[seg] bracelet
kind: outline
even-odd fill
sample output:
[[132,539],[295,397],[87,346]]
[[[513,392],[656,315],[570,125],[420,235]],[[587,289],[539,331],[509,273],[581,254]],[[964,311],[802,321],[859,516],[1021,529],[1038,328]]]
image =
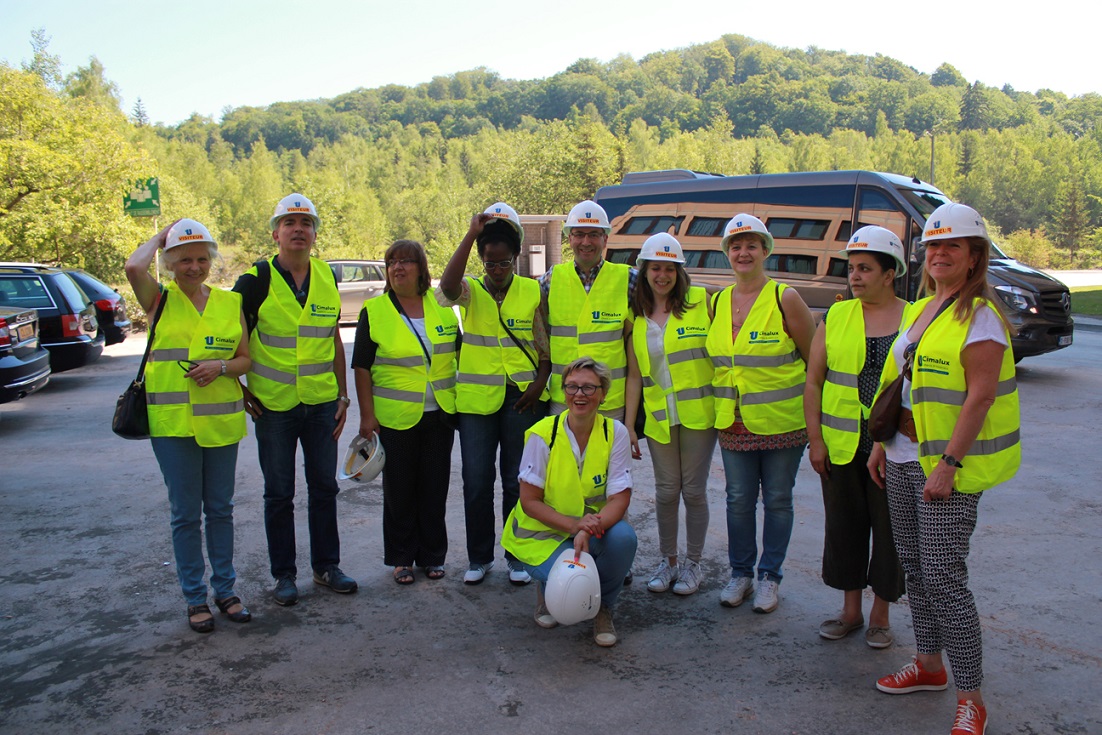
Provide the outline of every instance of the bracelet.
[[220,360],[221,366],[220,371],[220,375],[226,375],[227,371],[227,364],[225,360]]

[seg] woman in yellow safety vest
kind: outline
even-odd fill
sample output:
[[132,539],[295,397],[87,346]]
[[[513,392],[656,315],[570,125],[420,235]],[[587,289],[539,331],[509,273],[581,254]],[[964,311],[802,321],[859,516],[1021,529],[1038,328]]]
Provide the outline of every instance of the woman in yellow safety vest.
[[[124,270],[138,300],[152,325],[159,309],[145,375],[151,443],[168,489],[174,554],[179,581],[188,606],[187,612],[190,628],[204,634],[214,630],[214,618],[208,605],[202,544],[202,522],[205,515],[206,546],[211,568],[210,581],[217,607],[233,622],[248,622],[252,616],[235,592],[233,502],[238,443],[246,434],[244,403],[238,378],[251,368],[240,294],[205,285],[217,246],[206,227],[193,219],[181,219],[164,228],[129,257]],[[170,280],[163,289],[148,271],[157,251],[162,251],[162,265]]]
[[[466,584],[479,585],[494,565],[495,531],[494,498],[498,456],[502,489],[501,518],[506,518],[519,498],[518,474],[525,432],[547,414],[549,396],[545,389],[551,368],[546,328],[539,310],[540,294],[538,282],[515,273],[524,233],[518,216],[511,206],[499,201],[472,218],[469,229],[444,271],[436,297],[444,307],[460,306],[463,322],[463,346],[459,357],[456,398],[461,449],[468,570],[463,577]],[[529,574],[506,552],[510,583],[521,586],[531,582]],[[475,243],[485,275],[480,278],[462,276]]]
[[612,374],[608,367],[587,357],[580,357],[563,368],[562,383],[568,410],[540,421],[528,431],[520,471],[520,500],[506,520],[502,543],[538,582],[535,621],[542,628],[552,628],[558,624],[544,603],[543,588],[556,558],[566,549],[592,554],[600,576],[601,605],[594,620],[594,639],[599,646],[610,647],[618,641],[612,614],[637,548],[636,533],[624,518],[631,498],[630,439],[624,424],[599,414],[599,409],[611,386]]
[[[669,233],[658,233],[644,241],[637,263],[641,275],[630,304],[636,318],[628,351],[626,422],[631,437],[633,457],[641,456],[634,428],[641,395],[643,399],[644,427],[655,477],[655,508],[662,559],[647,585],[651,592],[663,592],[671,588],[675,594],[688,595],[697,591],[702,577],[701,558],[709,521],[706,486],[716,443],[715,416],[712,393],[713,365],[704,347],[711,320],[705,289],[693,286],[683,266],[685,259],[679,242]],[[685,507],[686,562],[678,564],[679,509],[683,499]]]
[[[765,273],[765,263],[773,248],[774,239],[762,221],[748,214],[738,214],[725,225],[722,245],[736,276],[736,283],[722,291],[713,302],[714,319],[705,345],[715,368],[713,383],[716,422],[726,478],[728,543],[731,578],[719,597],[722,605],[735,608],[753,592],[753,610],[768,614],[777,608],[783,563],[793,528],[793,486],[807,440],[802,405],[806,361],[815,327],[808,307],[795,290],[771,280]],[[757,558],[756,511],[759,494],[764,507],[761,558]],[[758,581],[755,592],[755,561]]]
[[830,587],[845,591],[842,613],[820,624],[819,635],[828,640],[840,640],[863,625],[862,590],[870,585],[875,595],[865,635],[868,646],[879,649],[894,643],[889,621],[889,604],[901,598],[905,584],[892,537],[886,494],[872,482],[866,467],[873,445],[866,421],[887,355],[899,329],[908,303],[894,295],[894,283],[907,272],[903,246],[897,235],[880,226],[865,226],[854,232],[841,256],[848,260],[848,283],[855,298],[835,303],[824,315],[813,340],[804,397],[805,416],[809,438],[809,460],[821,479],[825,517],[822,579]]
[[967,557],[982,492],[1014,476],[1021,461],[1019,409],[1009,325],[986,278],[991,244],[983,219],[973,208],[949,202],[931,212],[921,240],[926,245],[923,290],[933,294],[912,306],[884,367],[880,390],[902,373],[906,379],[903,386],[904,408],[913,412],[914,438],[902,429],[889,441],[875,447],[867,465],[874,480],[887,489],[893,536],[906,579],[906,589],[917,645],[917,657],[896,673],[877,680],[877,688],[891,695],[948,688],[942,650],[947,653],[959,699],[953,735],[983,734],[988,718],[980,689],[983,680],[981,630],[976,604],[968,585]]
[[448,544],[445,516],[454,436],[455,393],[458,322],[453,310],[439,305],[431,292],[431,277],[423,245],[411,240],[397,240],[385,251],[386,285],[383,293],[366,301],[358,323],[352,362],[360,412],[360,435],[367,438],[377,433],[388,457],[383,472],[384,517],[383,524],[385,564],[394,567],[394,580],[401,585],[414,583],[413,565],[421,566],[430,580],[442,579]]

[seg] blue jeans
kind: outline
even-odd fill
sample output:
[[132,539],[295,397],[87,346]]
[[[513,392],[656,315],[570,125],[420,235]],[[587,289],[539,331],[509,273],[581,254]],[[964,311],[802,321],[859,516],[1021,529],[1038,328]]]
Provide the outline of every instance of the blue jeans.
[[[794,523],[793,492],[796,476],[805,446],[792,448],[747,451],[721,450],[725,472],[727,500],[726,513],[729,544],[729,559],[733,578],[754,577],[754,563],[758,561],[757,579],[769,578],[779,583],[783,577],[781,568],[786,555]],[[764,506],[761,558],[757,560],[756,529],[756,513],[759,494]]]
[[265,408],[255,422],[259,459],[265,482],[264,497],[265,527],[268,545],[271,573],[274,578],[295,578],[297,574],[294,505],[297,447],[301,442],[308,495],[308,525],[310,537],[311,566],[316,570],[340,563],[340,551],[336,510],[336,499],[339,489],[336,481],[337,443],[332,434],[336,427],[337,400],[315,405],[300,404],[290,410],[281,412]]
[[[497,477],[495,457],[500,446],[499,460],[502,489],[501,518],[505,520],[519,499],[519,464],[523,452],[525,431],[547,414],[547,402],[539,402],[531,409],[519,414],[513,407],[523,393],[515,386],[507,384],[503,405],[494,413],[487,415],[458,413],[463,476],[466,537],[468,560],[470,564],[487,564],[493,561],[496,532],[494,505],[495,482]],[[515,558],[507,551],[504,556],[508,560]]]
[[217,600],[232,597],[236,577],[233,565],[234,540],[233,517],[233,500],[238,444],[209,448],[200,447],[192,437],[151,437],[152,448],[160,466],[168,491],[173,546],[178,578],[188,605],[206,604],[208,590],[204,581],[205,567],[202,551],[201,519],[205,516],[207,553],[211,568],[210,582]]
[[[600,578],[602,605],[610,609],[614,607],[624,584],[624,580],[634,560],[638,541],[633,529],[626,521],[621,520],[605,531],[602,538],[591,537],[589,541],[589,553],[594,557]],[[538,565],[522,564],[531,577],[541,584],[545,584],[556,559],[566,549],[574,550],[574,538],[568,538],[562,542],[546,560]]]

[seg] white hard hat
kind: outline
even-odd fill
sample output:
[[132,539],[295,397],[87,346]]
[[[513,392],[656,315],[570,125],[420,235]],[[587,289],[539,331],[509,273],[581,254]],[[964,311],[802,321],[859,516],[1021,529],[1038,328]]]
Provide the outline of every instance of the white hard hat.
[[575,549],[567,548],[558,556],[548,575],[544,596],[548,611],[557,622],[563,625],[570,625],[594,618],[598,613],[601,602],[600,580],[595,561],[589,553],[582,552],[579,559],[575,562]]
[[320,219],[313,203],[301,194],[293,193],[280,200],[276,207],[273,215],[270,219],[270,227],[274,233],[280,219],[289,214],[306,214],[313,220],[315,231],[320,230]]
[[611,229],[607,214],[601,206],[590,200],[586,200],[573,207],[567,217],[564,228],[568,235],[574,227],[603,229],[607,234]]
[[503,202],[498,202],[485,209],[484,214],[490,215],[495,218],[505,219],[517,232],[520,242],[523,243],[524,235],[524,231],[517,213],[513,207]]
[[922,237],[922,242],[927,243],[935,240],[964,237],[979,237],[990,243],[990,239],[983,219],[976,210],[966,205],[957,203],[948,203],[940,206],[932,212],[927,220]]
[[746,232],[757,234],[764,240],[766,255],[771,254],[774,248],[774,239],[763,222],[757,217],[744,213],[736,214],[725,226],[721,244],[725,253],[729,249],[729,240],[738,235]]
[[172,225],[167,234],[164,249],[166,251],[175,247],[195,243],[208,243],[217,251],[217,244],[206,227],[197,221],[189,218],[184,218]]
[[375,479],[382,471],[385,465],[386,455],[382,444],[376,435],[366,439],[357,434],[349,445],[339,469],[338,478],[344,480],[354,480],[362,482],[369,482]]
[[636,262],[637,268],[643,268],[644,261],[655,261],[681,264],[685,263],[682,247],[676,238],[667,233],[658,233],[649,237],[644,242]]
[[906,273],[907,268],[904,256],[904,248],[899,238],[889,230],[879,226],[869,225],[860,228],[850,237],[845,250],[838,252],[840,256],[848,259],[849,253],[854,252],[868,251],[884,253],[892,257],[897,262],[896,277],[900,277]]

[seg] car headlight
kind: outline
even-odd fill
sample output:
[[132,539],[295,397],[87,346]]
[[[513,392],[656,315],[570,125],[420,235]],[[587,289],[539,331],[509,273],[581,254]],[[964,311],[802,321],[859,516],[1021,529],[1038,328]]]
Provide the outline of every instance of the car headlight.
[[1039,313],[1035,293],[1015,286],[1003,285],[995,286],[996,292],[1008,307],[1017,311],[1023,312],[1027,312],[1035,314]]

